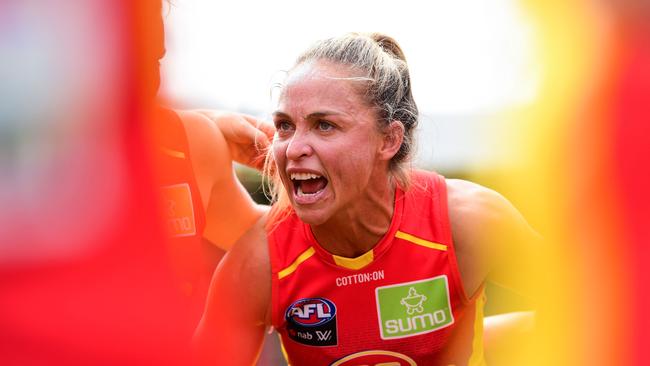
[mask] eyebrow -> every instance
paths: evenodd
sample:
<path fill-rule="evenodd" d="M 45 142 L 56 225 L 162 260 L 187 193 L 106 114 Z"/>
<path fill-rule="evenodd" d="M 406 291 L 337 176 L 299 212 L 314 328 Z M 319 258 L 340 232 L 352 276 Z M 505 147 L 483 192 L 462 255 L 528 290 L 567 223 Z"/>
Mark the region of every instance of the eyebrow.
<path fill-rule="evenodd" d="M 337 115 L 341 115 L 341 113 L 332 111 L 320 111 L 318 112 L 314 112 L 304 116 L 304 119 L 316 119 L 321 118 L 326 116 Z M 273 117 L 278 117 L 282 118 L 291 119 L 291 117 L 285 113 L 280 111 L 273 112 Z"/>
<path fill-rule="evenodd" d="M 328 116 L 336 115 L 340 115 L 341 113 L 336 112 L 332 111 L 323 111 L 321 112 L 317 112 L 311 113 L 304 117 L 304 118 L 308 120 L 311 119 L 315 119 L 322 118 Z"/>
<path fill-rule="evenodd" d="M 283 118 L 287 119 L 291 119 L 290 116 L 285 113 L 278 111 L 276 111 L 272 113 L 272 116 L 275 117 Z"/>

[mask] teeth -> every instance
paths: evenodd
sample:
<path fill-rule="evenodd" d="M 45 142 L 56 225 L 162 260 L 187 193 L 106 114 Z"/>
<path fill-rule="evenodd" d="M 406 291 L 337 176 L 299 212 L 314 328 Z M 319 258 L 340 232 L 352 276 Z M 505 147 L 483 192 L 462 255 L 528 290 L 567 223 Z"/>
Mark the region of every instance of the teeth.
<path fill-rule="evenodd" d="M 292 173 L 290 176 L 291 180 L 304 180 L 320 178 L 322 176 L 310 173 Z"/>

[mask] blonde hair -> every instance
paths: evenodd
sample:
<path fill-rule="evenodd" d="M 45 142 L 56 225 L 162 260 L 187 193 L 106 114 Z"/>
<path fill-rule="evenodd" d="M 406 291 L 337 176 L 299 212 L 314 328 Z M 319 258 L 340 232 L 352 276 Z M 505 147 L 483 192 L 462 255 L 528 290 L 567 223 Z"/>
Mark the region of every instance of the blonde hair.
<path fill-rule="evenodd" d="M 393 121 L 399 121 L 404 126 L 404 136 L 401 146 L 390 162 L 389 169 L 393 179 L 405 190 L 410 186 L 410 165 L 414 148 L 413 134 L 418 122 L 419 112 L 412 95 L 409 71 L 404 54 L 397 42 L 391 37 L 377 33 L 368 34 L 350 33 L 342 36 L 318 41 L 299 56 L 295 63 L 294 68 L 306 62 L 323 60 L 347 66 L 360 73 L 362 77 L 353 77 L 349 80 L 361 81 L 363 95 L 370 106 L 377 110 L 379 130 L 383 130 Z M 265 191 L 275 204 L 271 212 L 272 221 L 276 221 L 291 212 L 288 196 L 275 169 L 275 163 L 271 152 L 266 157 L 264 175 L 270 179 L 271 188 L 266 187 Z"/>

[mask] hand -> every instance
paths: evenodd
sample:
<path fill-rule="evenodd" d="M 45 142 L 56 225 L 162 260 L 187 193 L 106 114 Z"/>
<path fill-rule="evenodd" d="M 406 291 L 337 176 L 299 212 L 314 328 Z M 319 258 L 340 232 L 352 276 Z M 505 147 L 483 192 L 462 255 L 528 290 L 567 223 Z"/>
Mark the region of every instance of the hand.
<path fill-rule="evenodd" d="M 214 122 L 220 130 L 227 142 L 232 159 L 237 162 L 258 169 L 262 169 L 264 162 L 266 153 L 275 132 L 274 126 L 268 122 L 263 121 L 251 116 L 238 113 L 226 112 L 211 110 L 195 110 L 199 113 Z"/>

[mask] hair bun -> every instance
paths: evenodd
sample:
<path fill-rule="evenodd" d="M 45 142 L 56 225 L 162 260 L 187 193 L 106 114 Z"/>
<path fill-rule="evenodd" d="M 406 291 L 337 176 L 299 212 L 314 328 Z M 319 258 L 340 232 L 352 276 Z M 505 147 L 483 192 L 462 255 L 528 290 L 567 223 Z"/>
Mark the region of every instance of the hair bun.
<path fill-rule="evenodd" d="M 373 33 L 368 36 L 372 39 L 386 52 L 390 54 L 394 57 L 406 62 L 405 56 L 401 48 L 395 39 L 389 36 L 379 33 Z"/>

